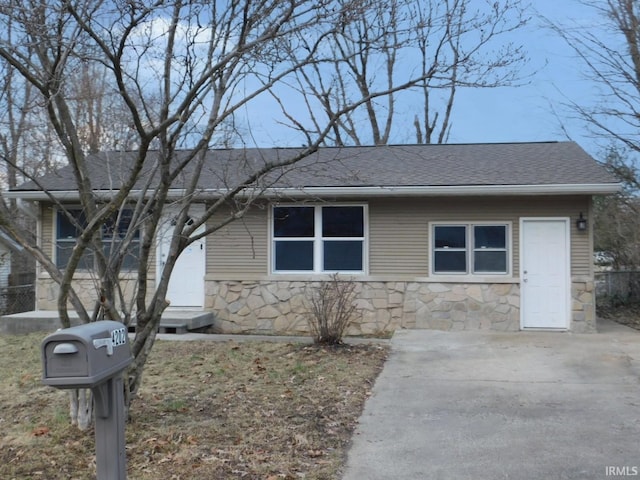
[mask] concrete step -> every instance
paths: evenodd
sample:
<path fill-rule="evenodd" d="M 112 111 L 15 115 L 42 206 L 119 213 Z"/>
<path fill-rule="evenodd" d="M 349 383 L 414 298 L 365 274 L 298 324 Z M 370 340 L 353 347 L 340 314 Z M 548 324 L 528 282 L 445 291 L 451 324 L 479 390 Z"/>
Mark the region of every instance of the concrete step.
<path fill-rule="evenodd" d="M 24 334 L 38 331 L 53 332 L 61 327 L 57 311 L 33 311 L 10 315 L 0 316 L 0 334 Z M 182 334 L 210 326 L 214 324 L 214 316 L 212 312 L 180 310 L 168 310 L 163 314 L 159 328 L 159 333 L 169 333 Z M 79 324 L 78 316 L 73 312 L 69 312 L 72 325 Z M 130 326 L 128 331 L 135 331 L 135 321 Z"/>
<path fill-rule="evenodd" d="M 168 310 L 163 315 L 159 327 L 159 333 L 170 333 L 181 334 L 213 325 L 214 321 L 214 316 L 212 312 L 194 311 L 176 311 Z M 135 332 L 136 325 L 135 320 L 129 326 L 129 332 Z"/>

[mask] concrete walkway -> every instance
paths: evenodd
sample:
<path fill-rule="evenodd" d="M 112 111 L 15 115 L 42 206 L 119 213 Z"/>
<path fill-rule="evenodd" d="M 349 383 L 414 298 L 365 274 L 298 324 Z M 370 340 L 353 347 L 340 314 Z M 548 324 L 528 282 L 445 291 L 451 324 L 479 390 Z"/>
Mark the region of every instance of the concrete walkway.
<path fill-rule="evenodd" d="M 598 479 L 634 476 L 640 478 L 640 332 L 615 324 L 606 324 L 599 334 L 537 333 L 444 332 L 427 330 L 399 330 L 391 341 L 392 351 L 366 405 L 350 451 L 343 480 L 438 479 Z"/>

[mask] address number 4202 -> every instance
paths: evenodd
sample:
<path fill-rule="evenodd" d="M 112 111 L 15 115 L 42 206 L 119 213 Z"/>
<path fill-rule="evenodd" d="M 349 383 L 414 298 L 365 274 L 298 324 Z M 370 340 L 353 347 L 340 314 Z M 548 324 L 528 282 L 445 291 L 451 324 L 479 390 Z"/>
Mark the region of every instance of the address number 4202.
<path fill-rule="evenodd" d="M 127 332 L 126 328 L 119 328 L 112 331 L 111 334 L 112 346 L 117 347 L 115 346 L 120 346 L 126 344 L 127 340 Z"/>

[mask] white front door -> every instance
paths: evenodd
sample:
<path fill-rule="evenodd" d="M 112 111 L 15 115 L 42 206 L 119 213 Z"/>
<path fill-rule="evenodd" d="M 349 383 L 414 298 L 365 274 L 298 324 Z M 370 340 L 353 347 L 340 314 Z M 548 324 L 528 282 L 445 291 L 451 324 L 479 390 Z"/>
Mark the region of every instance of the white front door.
<path fill-rule="evenodd" d="M 169 308 L 202 308 L 204 304 L 204 281 L 206 261 L 206 251 L 205 238 L 203 237 L 189 245 L 180 255 L 177 260 L 170 279 L 166 296 L 170 303 Z M 160 234 L 157 251 L 158 265 L 158 271 L 161 272 L 170 247 L 172 227 L 168 216 L 166 227 L 158 230 Z M 201 233 L 206 227 L 202 226 L 194 234 Z"/>
<path fill-rule="evenodd" d="M 568 329 L 570 310 L 570 253 L 569 220 L 565 218 L 537 219 L 521 219 L 520 269 L 521 273 L 521 325 L 523 329 L 531 328 L 550 329 Z"/>

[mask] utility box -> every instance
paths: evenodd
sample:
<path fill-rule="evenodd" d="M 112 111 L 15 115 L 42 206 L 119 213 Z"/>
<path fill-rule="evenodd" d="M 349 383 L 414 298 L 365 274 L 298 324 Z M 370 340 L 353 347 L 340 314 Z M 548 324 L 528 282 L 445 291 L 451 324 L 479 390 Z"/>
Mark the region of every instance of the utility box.
<path fill-rule="evenodd" d="M 128 340 L 127 330 L 122 323 L 114 321 L 100 321 L 60 330 L 46 337 L 42 342 L 43 378 L 44 384 L 60 388 L 93 388 L 107 379 L 121 372 L 133 361 Z"/>
<path fill-rule="evenodd" d="M 128 337 L 127 328 L 121 323 L 114 321 L 100 321 L 60 330 L 46 337 L 42 343 L 43 384 L 62 389 L 90 388 L 94 398 L 97 480 L 126 480 L 125 410 L 123 372 L 133 362 Z"/>

